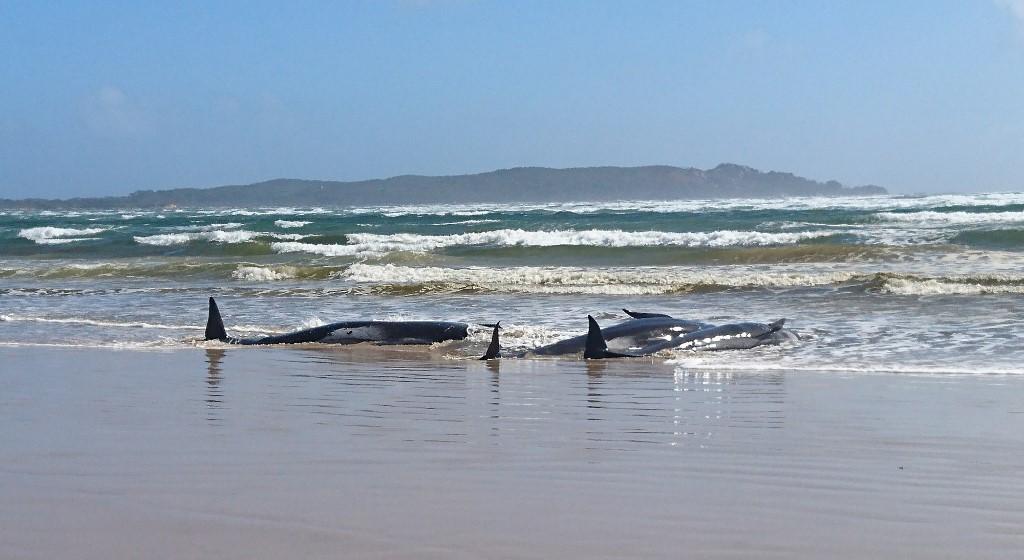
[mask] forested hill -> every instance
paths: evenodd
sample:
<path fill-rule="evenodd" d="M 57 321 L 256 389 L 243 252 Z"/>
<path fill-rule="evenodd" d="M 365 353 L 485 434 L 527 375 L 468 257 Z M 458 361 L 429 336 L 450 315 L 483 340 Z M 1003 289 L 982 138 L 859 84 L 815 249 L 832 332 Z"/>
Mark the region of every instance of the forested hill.
<path fill-rule="evenodd" d="M 293 179 L 278 179 L 246 185 L 137 191 L 127 196 L 54 200 L 48 199 L 0 200 L 0 207 L 34 209 L 79 208 L 156 208 L 169 207 L 328 206 L 419 204 L 426 203 L 476 203 L 699 199 L 713 198 L 866 195 L 886 194 L 886 189 L 876 186 L 847 187 L 835 181 L 819 182 L 784 172 L 766 172 L 735 164 L 722 164 L 710 170 L 665 166 L 623 167 L 597 167 L 558 169 L 535 167 L 512 168 L 477 174 L 446 176 L 403 175 L 391 178 L 349 182 Z"/>

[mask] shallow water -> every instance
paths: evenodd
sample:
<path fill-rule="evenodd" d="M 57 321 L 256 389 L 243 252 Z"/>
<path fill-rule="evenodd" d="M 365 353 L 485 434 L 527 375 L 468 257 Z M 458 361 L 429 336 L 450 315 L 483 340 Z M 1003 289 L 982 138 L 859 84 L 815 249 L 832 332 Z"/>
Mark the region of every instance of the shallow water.
<path fill-rule="evenodd" d="M 590 363 L 564 360 L 455 361 L 421 348 L 357 349 L 197 349 L 151 352 L 77 349 L 0 348 L 0 466 L 0 558 L 480 558 L 620 557 L 783 558 L 1015 558 L 1023 554 L 1024 377 L 1008 376 L 854 375 L 807 371 L 721 371 L 642 361 Z"/>
<path fill-rule="evenodd" d="M 774 199 L 359 208 L 173 209 L 142 211 L 9 212 L 0 214 L 0 346 L 44 345 L 119 348 L 179 348 L 218 345 L 198 342 L 205 321 L 207 296 L 217 296 L 231 335 L 246 336 L 279 332 L 345 319 L 439 319 L 481 324 L 502 320 L 504 346 L 522 351 L 585 331 L 587 313 L 607 324 L 623 320 L 622 307 L 711 322 L 771 321 L 784 316 L 803 339 L 799 345 L 723 354 L 663 353 L 659 359 L 723 370 L 733 369 L 1020 374 L 1024 351 L 1019 326 L 1024 304 L 1024 193 L 985 193 L 972 195 Z M 489 333 L 479 330 L 467 341 L 433 349 L 444 358 L 461 359 L 481 354 Z"/>

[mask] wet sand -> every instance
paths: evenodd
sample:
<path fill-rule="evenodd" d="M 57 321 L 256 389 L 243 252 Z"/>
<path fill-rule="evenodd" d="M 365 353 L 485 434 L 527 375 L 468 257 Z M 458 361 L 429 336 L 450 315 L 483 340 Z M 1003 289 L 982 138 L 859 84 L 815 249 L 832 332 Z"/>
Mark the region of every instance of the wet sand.
<path fill-rule="evenodd" d="M 1020 558 L 1024 551 L 1024 377 L 715 371 L 692 370 L 652 361 L 590 363 L 568 360 L 510 360 L 495 364 L 445 359 L 440 353 L 394 349 L 201 349 L 155 352 L 0 347 L 0 559 L 252 558 Z"/>

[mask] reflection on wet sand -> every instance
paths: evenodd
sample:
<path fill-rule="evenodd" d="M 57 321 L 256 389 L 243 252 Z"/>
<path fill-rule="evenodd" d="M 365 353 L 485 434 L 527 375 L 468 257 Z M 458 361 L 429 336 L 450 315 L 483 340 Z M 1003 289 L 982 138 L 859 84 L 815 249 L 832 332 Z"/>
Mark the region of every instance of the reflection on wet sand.
<path fill-rule="evenodd" d="M 699 440 L 699 446 L 713 445 L 718 430 L 741 428 L 778 428 L 784 426 L 785 376 L 781 373 L 753 373 L 688 370 L 659 360 L 584 361 L 580 360 L 455 360 L 434 349 L 418 347 L 405 348 L 366 346 L 308 348 L 273 353 L 271 368 L 276 372 L 275 405 L 319 417 L 318 422 L 345 424 L 356 437 L 397 438 L 404 444 L 416 442 L 472 443 L 476 434 L 522 439 L 527 433 L 562 433 L 586 448 L 623 450 L 648 445 L 682 445 Z M 216 409 L 224 398 L 221 370 L 225 349 L 207 350 L 208 403 Z"/>
<path fill-rule="evenodd" d="M 684 369 L 664 362 L 631 360 L 592 364 L 579 360 L 507 360 L 492 364 L 391 350 L 326 351 L 292 348 L 187 352 L 118 354 L 113 374 L 109 351 L 0 350 L 5 398 L 0 400 L 0 439 L 0 557 L 89 559 L 192 556 L 242 559 L 296 557 L 425 558 L 678 557 L 681 549 L 698 558 L 925 558 L 1021 557 L 1024 552 L 1020 446 L 1024 378 L 953 379 L 880 376 L 839 377 L 823 372 L 747 372 Z"/>
<path fill-rule="evenodd" d="M 207 419 L 212 422 L 217 422 L 221 420 L 219 409 L 222 409 L 224 395 L 222 385 L 222 364 L 226 351 L 219 348 L 209 348 L 205 350 L 205 354 L 207 365 L 207 378 L 206 376 L 207 389 L 205 401 L 208 406 Z"/>
<path fill-rule="evenodd" d="M 701 401 L 706 407 L 691 416 L 691 420 L 699 423 L 701 418 L 734 428 L 778 428 L 783 426 L 786 391 L 785 386 L 785 374 L 781 372 L 762 372 L 750 373 L 737 371 L 689 370 L 678 368 L 674 375 L 675 391 L 695 393 L 705 395 Z"/>
<path fill-rule="evenodd" d="M 500 374 L 501 366 L 501 360 L 489 360 L 482 362 L 490 374 L 490 397 L 488 401 L 489 409 L 489 418 L 492 422 L 490 431 L 492 436 L 497 437 L 500 432 L 501 404 L 501 378 Z"/>

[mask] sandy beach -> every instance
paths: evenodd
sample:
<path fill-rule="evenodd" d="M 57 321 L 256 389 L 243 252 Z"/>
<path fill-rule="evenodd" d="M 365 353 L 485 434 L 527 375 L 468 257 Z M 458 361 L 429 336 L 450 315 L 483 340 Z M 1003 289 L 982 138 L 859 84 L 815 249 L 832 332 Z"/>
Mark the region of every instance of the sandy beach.
<path fill-rule="evenodd" d="M 426 350 L 353 349 L 198 349 L 148 352 L 77 349 L 3 348 L 0 400 L 0 556 L 6 559 L 229 558 L 754 558 L 1015 558 L 1024 553 L 1024 458 L 1024 379 L 1014 376 L 915 375 L 768 371 L 699 371 L 656 360 L 604 363 L 569 360 L 507 360 L 498 364 L 452 360 Z"/>

